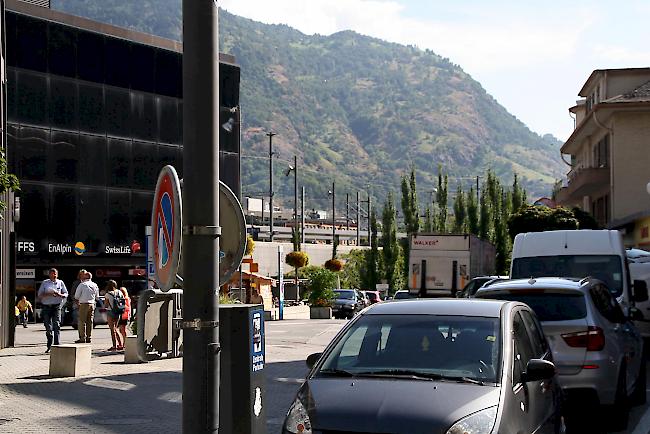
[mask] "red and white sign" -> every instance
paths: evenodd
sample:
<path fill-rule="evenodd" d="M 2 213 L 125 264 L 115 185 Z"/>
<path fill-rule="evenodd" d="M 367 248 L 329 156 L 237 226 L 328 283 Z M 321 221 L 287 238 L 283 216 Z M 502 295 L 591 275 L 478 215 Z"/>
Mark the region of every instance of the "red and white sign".
<path fill-rule="evenodd" d="M 95 272 L 95 277 L 100 278 L 120 278 L 122 274 L 120 270 L 112 269 L 97 269 Z"/>
<path fill-rule="evenodd" d="M 181 246 L 181 225 L 182 211 L 180 183 L 177 173 L 173 166 L 167 165 L 160 172 L 155 190 L 152 217 L 152 239 L 155 274 L 159 288 L 165 292 L 174 286 L 178 269 Z"/>

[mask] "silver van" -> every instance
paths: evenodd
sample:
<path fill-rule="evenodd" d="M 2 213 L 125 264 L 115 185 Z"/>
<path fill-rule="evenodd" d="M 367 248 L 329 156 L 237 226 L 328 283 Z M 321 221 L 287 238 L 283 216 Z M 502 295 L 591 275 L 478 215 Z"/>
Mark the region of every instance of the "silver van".
<path fill-rule="evenodd" d="M 569 409 L 576 403 L 579 407 L 593 409 L 597 404 L 610 406 L 617 426 L 624 427 L 627 423 L 629 402 L 640 404 L 646 401 L 646 373 L 643 349 L 643 339 L 636 328 L 625 314 L 607 286 L 601 280 L 586 278 L 581 280 L 564 278 L 532 278 L 498 282 L 477 290 L 476 298 L 498 299 L 523 302 L 530 306 L 537 315 L 552 351 L 560 384 L 566 395 Z M 632 316 L 638 312 L 632 307 Z"/>

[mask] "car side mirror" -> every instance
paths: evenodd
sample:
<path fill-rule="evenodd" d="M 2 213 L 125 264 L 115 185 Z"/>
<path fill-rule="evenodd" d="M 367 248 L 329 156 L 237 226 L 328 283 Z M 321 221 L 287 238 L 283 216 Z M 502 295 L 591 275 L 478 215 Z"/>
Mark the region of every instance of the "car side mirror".
<path fill-rule="evenodd" d="M 555 375 L 556 371 L 555 365 L 553 363 L 546 360 L 538 359 L 532 359 L 528 361 L 526 368 L 526 372 L 522 373 L 521 380 L 523 383 L 535 381 L 546 380 L 551 378 Z"/>
<path fill-rule="evenodd" d="M 644 280 L 634 280 L 633 284 L 634 300 L 636 302 L 643 302 L 649 300 L 647 284 Z"/>
<path fill-rule="evenodd" d="M 643 313 L 637 308 L 633 307 L 632 306 L 629 310 L 629 319 L 633 321 L 637 321 L 645 319 L 644 318 Z"/>
<path fill-rule="evenodd" d="M 308 356 L 306 360 L 306 365 L 308 366 L 311 370 L 319 359 L 322 354 L 323 353 L 313 353 Z"/>

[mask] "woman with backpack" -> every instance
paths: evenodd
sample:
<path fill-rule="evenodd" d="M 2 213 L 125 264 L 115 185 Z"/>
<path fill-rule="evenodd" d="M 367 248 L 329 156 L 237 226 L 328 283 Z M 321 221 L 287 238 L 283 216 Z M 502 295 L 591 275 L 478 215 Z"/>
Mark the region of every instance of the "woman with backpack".
<path fill-rule="evenodd" d="M 122 345 L 126 344 L 127 329 L 131 316 L 131 300 L 128 293 L 127 289 L 124 287 L 120 287 L 119 289 L 123 296 L 125 301 L 125 310 L 121 317 L 119 321 L 119 331 L 122 337 Z M 122 347 L 117 347 L 118 350 L 123 349 Z"/>
<path fill-rule="evenodd" d="M 126 309 L 126 302 L 122 293 L 118 288 L 117 283 L 113 280 L 107 281 L 105 299 L 107 306 L 107 318 L 113 346 L 107 350 L 110 351 L 116 351 L 124 348 L 118 330 L 118 323 L 123 314 Z"/>

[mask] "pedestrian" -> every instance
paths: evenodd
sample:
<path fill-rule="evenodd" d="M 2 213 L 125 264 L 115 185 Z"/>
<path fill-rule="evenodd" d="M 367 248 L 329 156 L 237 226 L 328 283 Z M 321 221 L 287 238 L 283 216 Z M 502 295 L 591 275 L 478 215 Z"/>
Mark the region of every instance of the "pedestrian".
<path fill-rule="evenodd" d="M 115 351 L 123 347 L 117 327 L 118 326 L 118 322 L 124 311 L 125 303 L 122 293 L 119 290 L 115 280 L 111 280 L 107 281 L 105 299 L 107 306 L 107 318 L 113 346 L 107 350 L 110 351 Z M 120 312 L 120 304 L 122 304 L 122 309 Z"/>
<path fill-rule="evenodd" d="M 20 322 L 24 326 L 22 327 L 27 328 L 28 318 L 28 314 L 30 311 L 33 315 L 33 308 L 31 303 L 27 300 L 25 295 L 23 295 L 17 304 L 17 308 L 19 313 Z"/>
<path fill-rule="evenodd" d="M 68 295 L 68 291 L 64 282 L 58 278 L 58 270 L 55 268 L 51 268 L 48 273 L 50 277 L 42 282 L 38 291 L 37 296 L 42 305 L 42 315 L 46 331 L 47 345 L 46 353 L 49 353 L 52 344 L 59 345 L 61 316 L 61 310 L 62 304 Z"/>
<path fill-rule="evenodd" d="M 124 287 L 120 287 L 119 290 L 121 291 L 125 301 L 125 310 L 121 317 L 119 321 L 119 331 L 122 337 L 122 346 L 126 345 L 127 328 L 128 323 L 129 324 L 131 316 L 131 300 L 128 293 L 127 289 Z M 118 347 L 118 350 L 123 348 Z"/>
<path fill-rule="evenodd" d="M 81 281 L 77 286 L 74 296 L 75 302 L 78 306 L 78 317 L 77 326 L 79 338 L 75 343 L 91 343 L 91 336 L 93 328 L 94 314 L 97 301 L 99 298 L 99 289 L 96 283 L 92 281 L 92 273 L 83 270 L 83 275 L 80 271 L 79 276 Z"/>
<path fill-rule="evenodd" d="M 262 304 L 264 303 L 263 298 L 260 293 L 259 289 L 255 288 L 257 289 L 254 289 L 250 300 L 251 304 Z"/>

